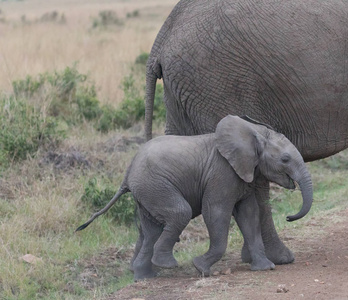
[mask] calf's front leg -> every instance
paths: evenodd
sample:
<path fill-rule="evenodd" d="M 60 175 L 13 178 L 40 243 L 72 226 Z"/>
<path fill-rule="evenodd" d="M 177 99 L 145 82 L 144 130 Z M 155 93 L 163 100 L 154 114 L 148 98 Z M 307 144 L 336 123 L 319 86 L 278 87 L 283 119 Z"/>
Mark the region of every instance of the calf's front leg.
<path fill-rule="evenodd" d="M 237 223 L 243 235 L 244 239 L 244 244 L 247 248 L 250 255 L 251 270 L 265 270 L 274 269 L 275 267 L 274 263 L 269 260 L 266 255 L 261 233 L 261 227 L 259 215 L 259 208 L 254 194 L 252 194 L 237 203 L 234 210 L 234 215 Z"/>

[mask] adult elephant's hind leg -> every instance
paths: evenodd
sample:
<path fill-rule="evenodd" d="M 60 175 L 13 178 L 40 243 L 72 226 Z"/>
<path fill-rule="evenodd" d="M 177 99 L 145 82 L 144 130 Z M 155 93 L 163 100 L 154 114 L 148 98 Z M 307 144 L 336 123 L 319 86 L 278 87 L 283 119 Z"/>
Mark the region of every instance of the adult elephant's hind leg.
<path fill-rule="evenodd" d="M 286 264 L 294 262 L 294 256 L 292 252 L 286 247 L 280 239 L 275 228 L 274 223 L 272 217 L 271 205 L 269 203 L 269 181 L 263 177 L 259 177 L 256 183 L 257 188 L 255 193 L 259 207 L 260 218 L 261 228 L 262 237 L 264 245 L 267 258 L 275 264 Z M 250 253 L 245 242 L 242 251 L 242 261 L 247 263 L 251 263 L 251 258 Z"/>
<path fill-rule="evenodd" d="M 161 235 L 157 241 L 154 247 L 154 253 L 152 259 L 152 263 L 158 267 L 169 268 L 173 268 L 178 266 L 177 262 L 173 255 L 173 248 L 175 244 L 179 239 L 180 235 L 191 219 L 192 217 L 192 210 L 190 206 L 187 202 L 182 196 L 178 194 L 179 195 L 173 195 L 166 199 L 162 205 L 162 211 L 163 217 L 166 223 L 164 227 Z"/>

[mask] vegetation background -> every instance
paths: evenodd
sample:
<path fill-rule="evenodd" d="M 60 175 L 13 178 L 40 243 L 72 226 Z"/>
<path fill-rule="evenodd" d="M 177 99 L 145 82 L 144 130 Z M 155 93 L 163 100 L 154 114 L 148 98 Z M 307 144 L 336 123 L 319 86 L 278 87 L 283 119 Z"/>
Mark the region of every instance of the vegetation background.
<path fill-rule="evenodd" d="M 126 195 L 108 214 L 98 219 L 85 231 L 75 234 L 74 230 L 110 200 L 121 182 L 124 172 L 143 139 L 145 63 L 155 37 L 164 21 L 176 2 L 172 0 L 25 0 L 21 1 L 1 0 L 0 6 L 0 299 L 102 299 L 121 288 L 132 283 L 132 274 L 128 269 L 137 236 L 134 220 L 134 204 L 130 195 Z M 348 151 L 310 165 L 314 183 L 315 201 L 311 214 L 322 214 L 346 208 Z M 192 257 L 204 252 L 210 243 L 203 222 L 198 218 L 191 222 L 175 249 L 175 254 L 183 268 L 191 269 Z M 300 191 L 290 192 L 273 186 L 272 201 L 276 226 L 280 229 L 305 227 L 306 219 L 290 224 L 285 222 L 285 216 L 297 210 L 301 202 Z M 163 134 L 164 109 L 162 101 L 162 87 L 160 82 L 157 87 L 155 117 L 157 135 Z M 239 231 L 232 221 L 228 251 L 239 251 L 242 241 Z"/>

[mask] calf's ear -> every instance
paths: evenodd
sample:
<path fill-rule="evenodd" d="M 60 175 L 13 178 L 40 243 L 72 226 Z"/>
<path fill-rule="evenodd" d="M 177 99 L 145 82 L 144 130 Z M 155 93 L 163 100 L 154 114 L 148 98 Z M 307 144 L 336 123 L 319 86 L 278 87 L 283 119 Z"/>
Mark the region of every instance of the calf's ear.
<path fill-rule="evenodd" d="M 254 171 L 259 162 L 259 157 L 264 148 L 265 140 L 261 133 L 262 130 L 267 130 L 264 126 L 252 124 L 236 116 L 228 115 L 219 122 L 216 129 L 215 136 L 217 148 L 220 153 L 229 163 L 241 179 L 248 183 L 252 182 L 254 179 Z"/>

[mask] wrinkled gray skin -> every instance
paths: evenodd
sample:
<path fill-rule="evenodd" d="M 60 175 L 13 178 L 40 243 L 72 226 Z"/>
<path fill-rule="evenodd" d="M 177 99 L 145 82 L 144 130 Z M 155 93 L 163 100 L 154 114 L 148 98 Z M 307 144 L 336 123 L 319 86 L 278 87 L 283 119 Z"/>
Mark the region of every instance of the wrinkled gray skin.
<path fill-rule="evenodd" d="M 152 48 L 147 67 L 146 114 L 146 127 L 147 139 L 151 138 L 151 122 L 153 107 L 153 97 L 157 78 L 163 78 L 164 90 L 164 99 L 167 111 L 166 134 L 185 135 L 193 135 L 213 132 L 217 123 L 228 114 L 243 116 L 247 115 L 256 120 L 272 126 L 276 131 L 284 134 L 299 150 L 305 161 L 311 161 L 332 155 L 348 147 L 348 0 L 312 0 L 260 0 L 183 0 L 178 3 L 162 27 Z M 269 200 L 269 183 L 265 180 L 256 191 L 259 205 L 262 234 L 267 257 L 276 264 L 291 263 L 294 259 L 293 254 L 280 240 L 274 227 Z M 250 254 L 244 245 L 241 258 L 246 262 L 250 262 Z"/>
<path fill-rule="evenodd" d="M 298 183 L 301 189 L 303 200 L 303 206 L 298 214 L 288 217 L 289 220 L 296 220 L 307 214 L 311 207 L 313 194 L 311 178 L 301 155 L 292 143 L 283 135 L 275 132 L 265 126 L 253 124 L 235 116 L 228 116 L 219 122 L 215 133 L 190 137 L 182 136 L 167 136 L 156 138 L 144 144 L 133 160 L 118 192 L 105 208 L 93 215 L 91 219 L 76 230 L 81 230 L 88 226 L 94 219 L 108 210 L 123 193 L 131 191 L 138 204 L 141 225 L 139 237 L 131 265 L 135 280 L 156 276 L 152 265 L 168 268 L 177 267 L 177 262 L 173 256 L 173 248 L 183 230 L 192 218 L 202 214 L 210 236 L 210 248 L 204 255 L 194 258 L 194 266 L 205 276 L 209 275 L 211 266 L 221 258 L 226 249 L 229 226 L 233 210 L 244 237 L 250 256 L 252 270 L 265 270 L 274 268 L 274 264 L 266 257 L 262 239 L 256 193 L 259 183 L 268 180 L 290 189 L 295 188 L 294 181 Z"/>

